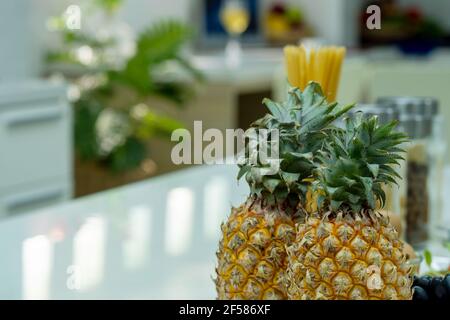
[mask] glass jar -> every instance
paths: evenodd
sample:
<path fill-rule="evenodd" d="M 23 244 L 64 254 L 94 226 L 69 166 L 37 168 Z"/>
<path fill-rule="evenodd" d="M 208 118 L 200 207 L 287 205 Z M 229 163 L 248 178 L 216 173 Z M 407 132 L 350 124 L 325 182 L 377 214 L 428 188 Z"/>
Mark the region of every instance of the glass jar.
<path fill-rule="evenodd" d="M 394 109 L 399 113 L 400 127 L 410 138 L 410 142 L 405 145 L 404 149 L 406 150 L 405 163 L 402 169 L 403 180 L 400 187 L 400 213 L 404 220 L 405 234 L 405 240 L 410 243 L 416 248 L 422 247 L 434 234 L 433 229 L 438 226 L 442 215 L 442 181 L 445 146 L 440 130 L 442 130 L 442 119 L 439 115 L 438 103 L 435 99 L 426 97 L 386 97 L 377 100 L 381 106 Z"/>
<path fill-rule="evenodd" d="M 401 119 L 402 126 L 408 134 L 411 140 L 406 149 L 406 168 L 407 172 L 406 181 L 407 190 L 406 201 L 406 230 L 405 234 L 406 240 L 414 246 L 417 246 L 425 242 L 429 239 L 430 204 L 428 183 L 430 171 L 430 165 L 427 152 L 428 137 L 425 135 L 423 122 L 424 120 L 421 115 L 413 114 L 402 114 Z"/>
<path fill-rule="evenodd" d="M 442 229 L 444 224 L 444 210 L 443 205 L 445 157 L 447 145 L 445 138 L 445 129 L 443 116 L 439 113 L 437 108 L 436 114 L 432 118 L 431 138 L 427 149 L 431 164 L 433 164 L 430 168 L 429 179 L 430 211 L 430 226 L 431 238 L 434 240 L 443 240 L 438 237 L 440 229 Z"/>

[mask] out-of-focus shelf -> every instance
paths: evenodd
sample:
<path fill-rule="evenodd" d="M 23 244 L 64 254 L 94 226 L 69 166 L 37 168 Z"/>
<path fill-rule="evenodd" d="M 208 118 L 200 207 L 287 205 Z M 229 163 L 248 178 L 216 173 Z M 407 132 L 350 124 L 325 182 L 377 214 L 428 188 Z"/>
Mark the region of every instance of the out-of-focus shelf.
<path fill-rule="evenodd" d="M 66 96 L 66 85 L 56 84 L 42 80 L 29 80 L 0 85 L 0 177 L 0 216 L 6 216 L 57 203 L 70 198 L 72 191 L 72 151 L 71 112 Z"/>
<path fill-rule="evenodd" d="M 207 81 L 217 84 L 231 85 L 238 93 L 242 93 L 266 90 L 271 90 L 276 69 L 280 67 L 283 61 L 283 54 L 280 48 L 273 49 L 271 48 L 263 48 L 259 49 L 243 49 L 239 66 L 231 67 L 227 66 L 225 56 L 223 52 L 207 54 L 196 54 L 191 57 L 193 63 L 206 77 Z"/>

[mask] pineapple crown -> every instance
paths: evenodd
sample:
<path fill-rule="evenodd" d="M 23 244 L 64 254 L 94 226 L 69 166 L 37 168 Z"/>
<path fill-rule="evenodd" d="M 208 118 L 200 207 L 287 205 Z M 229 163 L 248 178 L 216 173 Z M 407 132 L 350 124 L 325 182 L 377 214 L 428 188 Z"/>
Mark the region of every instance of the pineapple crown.
<path fill-rule="evenodd" d="M 358 212 L 362 209 L 374 210 L 378 201 L 384 207 L 386 197 L 382 187 L 385 184 L 397 184 L 395 178 L 401 178 L 394 168 L 403 158 L 400 154 L 405 151 L 398 146 L 408 140 L 405 134 L 394 131 L 398 121 L 393 121 L 384 125 L 380 125 L 376 116 L 365 119 L 360 111 L 354 117 L 345 119 L 345 129 L 334 129 L 334 134 L 330 134 L 323 151 L 319 151 L 320 155 L 318 158 L 320 163 L 315 171 L 316 179 L 313 188 L 318 194 L 318 208 L 330 207 L 333 212 L 340 209 L 345 210 L 349 209 L 354 212 Z"/>
<path fill-rule="evenodd" d="M 319 84 L 311 81 L 302 92 L 297 88 L 291 87 L 288 92 L 288 100 L 282 103 L 277 103 L 267 99 L 262 100 L 270 112 L 250 126 L 257 132 L 263 129 L 269 130 L 277 129 L 279 166 L 276 173 L 266 174 L 268 165 L 257 156 L 257 161 L 251 163 L 247 162 L 239 165 L 238 179 L 244 176 L 250 187 L 251 195 L 256 196 L 265 201 L 270 205 L 285 203 L 286 200 L 294 206 L 301 200 L 305 199 L 306 193 L 316 166 L 315 159 L 318 150 L 321 149 L 331 130 L 331 123 L 350 109 L 353 105 L 342 106 L 337 103 L 328 103 Z M 274 136 L 269 133 L 266 147 L 271 154 Z M 245 151 L 248 155 L 250 142 L 246 140 Z"/>

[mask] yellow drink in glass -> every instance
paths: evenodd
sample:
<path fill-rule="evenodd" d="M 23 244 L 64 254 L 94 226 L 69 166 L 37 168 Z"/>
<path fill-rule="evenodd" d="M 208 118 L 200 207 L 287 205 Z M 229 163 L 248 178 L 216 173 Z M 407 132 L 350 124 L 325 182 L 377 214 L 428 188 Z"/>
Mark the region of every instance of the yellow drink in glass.
<path fill-rule="evenodd" d="M 231 35 L 239 35 L 243 33 L 248 27 L 250 18 L 248 12 L 245 8 L 241 7 L 229 6 L 231 7 L 225 6 L 222 11 L 220 17 L 223 25 L 227 33 Z"/>

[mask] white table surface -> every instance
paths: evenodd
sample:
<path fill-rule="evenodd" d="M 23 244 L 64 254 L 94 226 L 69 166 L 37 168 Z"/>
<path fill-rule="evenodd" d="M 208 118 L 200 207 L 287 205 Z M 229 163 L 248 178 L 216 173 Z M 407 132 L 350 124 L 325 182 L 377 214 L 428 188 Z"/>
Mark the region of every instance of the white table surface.
<path fill-rule="evenodd" d="M 69 202 L 65 204 L 6 219 L 0 221 L 0 299 L 204 299 L 215 299 L 215 290 L 212 278 L 214 270 L 220 223 L 227 215 L 232 204 L 237 205 L 245 199 L 248 189 L 244 181 L 238 184 L 235 179 L 237 171 L 234 165 L 196 167 Z"/>
<path fill-rule="evenodd" d="M 246 197 L 249 189 L 243 179 L 238 185 L 236 180 L 237 168 L 231 165 L 215 166 L 198 166 L 73 201 L 64 204 L 9 218 L 0 221 L 0 299 L 215 299 L 215 289 L 212 279 L 216 260 L 215 256 L 220 232 L 220 223 L 229 214 L 231 205 L 239 205 Z M 444 197 L 445 216 L 443 221 L 449 221 L 450 198 Z M 443 194 L 449 193 L 448 182 Z M 444 175 L 450 178 L 450 167 Z"/>

